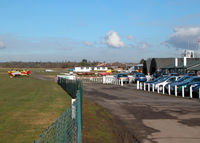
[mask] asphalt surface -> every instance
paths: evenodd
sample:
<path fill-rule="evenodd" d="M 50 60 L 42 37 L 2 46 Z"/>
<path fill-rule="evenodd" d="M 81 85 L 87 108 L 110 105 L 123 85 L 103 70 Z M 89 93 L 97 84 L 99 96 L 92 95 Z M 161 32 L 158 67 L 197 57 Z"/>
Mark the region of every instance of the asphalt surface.
<path fill-rule="evenodd" d="M 124 139 L 120 142 L 128 143 L 129 142 L 142 142 L 147 143 L 151 142 L 166 143 L 200 143 L 200 103 L 198 99 L 191 99 L 166 95 L 159 94 L 140 90 L 136 90 L 136 85 L 126 85 L 122 87 L 114 85 L 108 85 L 89 83 L 84 83 L 84 96 L 90 99 L 104 107 L 115 117 L 116 130 L 118 130 L 118 134 Z"/>

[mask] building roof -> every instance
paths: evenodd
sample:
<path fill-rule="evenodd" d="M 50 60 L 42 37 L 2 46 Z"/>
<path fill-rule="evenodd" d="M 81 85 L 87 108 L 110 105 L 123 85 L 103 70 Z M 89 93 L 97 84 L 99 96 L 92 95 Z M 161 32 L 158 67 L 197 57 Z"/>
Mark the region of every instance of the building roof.
<path fill-rule="evenodd" d="M 200 71 L 200 65 L 196 66 L 194 66 L 187 69 L 190 71 Z"/>
<path fill-rule="evenodd" d="M 174 64 L 174 60 L 175 62 L 174 58 L 154 58 L 156 62 L 157 68 L 158 69 L 160 69 L 172 64 Z M 146 61 L 148 72 L 150 72 L 150 68 L 151 64 L 153 58 L 149 58 L 151 59 L 147 59 Z"/>
<path fill-rule="evenodd" d="M 184 64 L 183 58 L 180 59 L 179 57 L 178 61 L 178 65 L 179 66 L 175 67 L 175 62 L 164 67 L 162 68 L 164 69 L 177 68 L 181 69 L 179 68 L 184 68 L 188 69 L 192 67 L 200 65 L 200 58 L 187 58 L 187 62 L 185 67 Z"/>

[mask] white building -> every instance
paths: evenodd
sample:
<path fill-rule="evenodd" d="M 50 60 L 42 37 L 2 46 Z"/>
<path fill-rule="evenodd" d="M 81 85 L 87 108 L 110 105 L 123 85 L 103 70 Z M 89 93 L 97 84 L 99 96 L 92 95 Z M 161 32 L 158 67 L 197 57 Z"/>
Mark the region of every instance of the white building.
<path fill-rule="evenodd" d="M 75 67 L 74 72 L 91 72 L 92 70 L 97 71 L 107 71 L 108 69 L 108 67 L 101 67 L 97 66 L 99 67 Z"/>
<path fill-rule="evenodd" d="M 90 72 L 92 69 L 92 67 L 75 67 L 74 72 Z"/>
<path fill-rule="evenodd" d="M 93 71 L 94 70 L 95 71 L 107 71 L 108 69 L 108 67 L 103 67 L 97 66 L 99 67 L 94 67 Z"/>

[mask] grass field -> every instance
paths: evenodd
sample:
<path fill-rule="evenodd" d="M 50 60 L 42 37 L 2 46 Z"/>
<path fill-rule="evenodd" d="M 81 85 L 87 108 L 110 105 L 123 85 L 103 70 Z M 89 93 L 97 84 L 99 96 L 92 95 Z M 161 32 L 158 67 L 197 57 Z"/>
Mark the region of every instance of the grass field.
<path fill-rule="evenodd" d="M 65 111 L 66 107 L 70 105 L 71 99 L 56 83 L 48 81 L 35 80 L 30 78 L 17 78 L 9 79 L 7 75 L 0 74 L 0 142 L 4 143 L 8 143 L 33 142 L 34 139 L 38 138 L 41 132 L 41 129 L 45 129 L 49 125 L 56 119 L 56 117 L 60 116 L 63 111 Z"/>
<path fill-rule="evenodd" d="M 32 143 L 34 139 L 38 139 L 42 129 L 46 129 L 51 123 L 55 121 L 56 117 L 59 117 L 61 114 L 70 105 L 71 99 L 67 94 L 60 86 L 53 82 L 45 80 L 36 80 L 32 78 L 15 78 L 9 79 L 7 74 L 5 74 L 5 70 L 2 70 L 0 76 L 0 143 Z M 115 133 L 113 135 L 112 122 L 112 117 L 105 109 L 89 100 L 84 97 L 83 104 L 83 143 L 100 143 L 104 142 L 109 143 L 116 143 Z"/>

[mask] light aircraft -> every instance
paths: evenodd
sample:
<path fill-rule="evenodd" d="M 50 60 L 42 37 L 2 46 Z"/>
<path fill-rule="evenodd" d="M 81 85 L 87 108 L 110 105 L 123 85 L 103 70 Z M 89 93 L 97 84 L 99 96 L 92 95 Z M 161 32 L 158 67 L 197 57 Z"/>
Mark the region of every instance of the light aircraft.
<path fill-rule="evenodd" d="M 13 71 L 8 71 L 9 76 L 10 78 L 15 77 L 28 76 L 32 75 L 31 74 L 30 70 L 24 70 L 20 71 L 16 70 L 11 70 Z"/>

